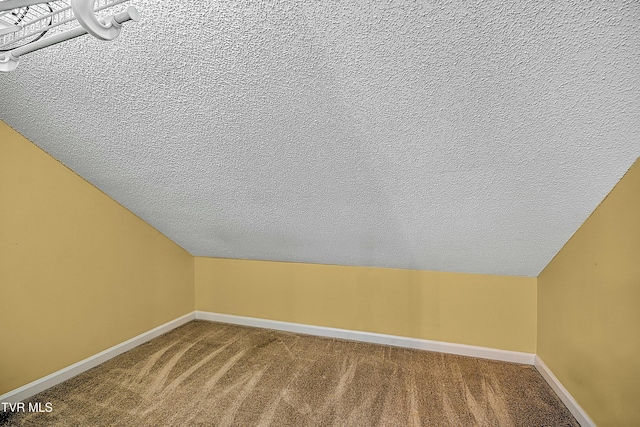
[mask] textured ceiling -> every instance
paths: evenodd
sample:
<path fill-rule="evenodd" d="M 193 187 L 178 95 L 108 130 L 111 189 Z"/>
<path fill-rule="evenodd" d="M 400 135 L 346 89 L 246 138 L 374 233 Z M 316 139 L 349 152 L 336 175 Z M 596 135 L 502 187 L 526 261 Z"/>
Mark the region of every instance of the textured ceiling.
<path fill-rule="evenodd" d="M 142 22 L 128 24 L 118 40 L 103 43 L 87 36 L 24 57 L 16 73 L 0 75 L 0 118 L 194 255 L 536 276 L 617 182 L 640 153 L 640 4 L 636 2 L 445 2 L 434 4 L 424 1 L 159 1 L 131 1 L 142 13 Z"/>

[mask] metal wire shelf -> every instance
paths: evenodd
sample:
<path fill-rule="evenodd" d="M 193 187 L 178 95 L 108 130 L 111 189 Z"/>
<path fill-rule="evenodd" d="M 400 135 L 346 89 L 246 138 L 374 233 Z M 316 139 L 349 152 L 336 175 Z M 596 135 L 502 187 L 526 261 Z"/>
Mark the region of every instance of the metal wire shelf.
<path fill-rule="evenodd" d="M 51 1 L 33 0 L 0 0 L 0 71 L 12 71 L 17 65 L 17 59 L 21 55 L 88 33 L 102 40 L 110 40 L 118 36 L 122 23 L 131 20 L 137 21 L 139 17 L 137 11 L 131 6 L 123 12 L 114 15 L 114 7 L 129 0 L 55 0 Z"/>
<path fill-rule="evenodd" d="M 54 34 L 56 30 L 61 31 L 78 25 L 69 2 L 64 0 L 57 0 L 44 3 L 23 7 L 9 11 L 0 12 L 0 34 L 5 33 L 0 40 L 0 50 L 9 50 L 27 42 L 34 41 L 35 38 L 45 34 Z M 94 8 L 94 12 L 100 12 L 129 0 L 96 0 Z M 0 4 L 6 0 L 0 0 Z"/>

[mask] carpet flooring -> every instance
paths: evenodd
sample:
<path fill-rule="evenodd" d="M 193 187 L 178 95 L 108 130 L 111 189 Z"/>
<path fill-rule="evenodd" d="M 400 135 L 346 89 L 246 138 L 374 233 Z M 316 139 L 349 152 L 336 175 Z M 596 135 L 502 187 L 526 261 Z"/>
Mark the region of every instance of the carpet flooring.
<path fill-rule="evenodd" d="M 388 426 L 580 426 L 533 366 L 310 336 L 203 321 L 193 321 L 33 397 L 26 403 L 50 403 L 51 412 L 2 413 L 2 425 L 12 426 Z"/>

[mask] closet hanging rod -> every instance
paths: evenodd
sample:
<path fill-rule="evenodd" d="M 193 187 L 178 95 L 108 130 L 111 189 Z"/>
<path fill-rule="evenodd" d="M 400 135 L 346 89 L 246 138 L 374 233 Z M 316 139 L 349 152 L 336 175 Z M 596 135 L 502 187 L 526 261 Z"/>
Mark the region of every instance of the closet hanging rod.
<path fill-rule="evenodd" d="M 72 22 L 76 19 L 70 11 L 71 7 L 70 5 L 63 8 L 57 9 L 51 12 L 39 15 L 38 20 L 42 21 L 48 19 L 52 22 L 55 21 L 55 24 L 49 25 L 47 30 Z M 15 43 L 41 33 L 42 29 L 38 26 L 30 23 L 29 26 L 34 28 L 30 31 L 22 31 L 22 35 L 13 37 L 10 43 Z M 111 2 L 95 8 L 93 12 L 98 12 L 103 10 L 128 1 L 129 0 L 113 0 Z M 3 32 L 8 33 L 16 32 L 17 28 L 12 29 L 8 28 L 4 30 L 0 30 L 0 36 Z M 0 17 L 4 14 L 0 13 Z M 4 2 L 0 2 L 1 5 Z M 6 15 L 8 12 L 4 12 Z"/>
<path fill-rule="evenodd" d="M 9 54 L 16 58 L 16 59 L 25 54 L 30 53 L 43 48 L 55 45 L 74 38 L 87 34 L 87 30 L 81 26 L 54 35 L 22 46 L 9 51 Z M 111 19 L 112 25 L 117 27 L 121 26 L 123 22 L 134 21 L 139 21 L 139 15 L 137 11 L 134 7 L 130 6 L 127 10 L 115 15 L 110 16 L 105 20 L 100 21 L 104 24 L 108 23 Z"/>
<path fill-rule="evenodd" d="M 124 11 L 99 18 L 96 13 L 123 3 L 128 0 L 0 0 L 0 72 L 9 72 L 15 70 L 18 65 L 20 56 L 84 35 L 88 33 L 101 40 L 111 40 L 117 37 L 120 33 L 123 23 L 129 21 L 139 21 L 139 13 L 132 5 Z"/>

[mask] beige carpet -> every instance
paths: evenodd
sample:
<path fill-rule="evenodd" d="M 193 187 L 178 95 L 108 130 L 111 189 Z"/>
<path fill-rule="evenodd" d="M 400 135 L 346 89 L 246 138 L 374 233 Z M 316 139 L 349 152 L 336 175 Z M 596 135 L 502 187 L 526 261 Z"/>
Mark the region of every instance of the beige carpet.
<path fill-rule="evenodd" d="M 530 366 L 413 350 L 315 337 L 201 321 L 193 321 L 32 398 L 29 402 L 51 403 L 53 411 L 49 413 L 2 414 L 3 425 L 14 426 L 349 426 L 578 426 L 576 421 L 534 368 Z"/>

